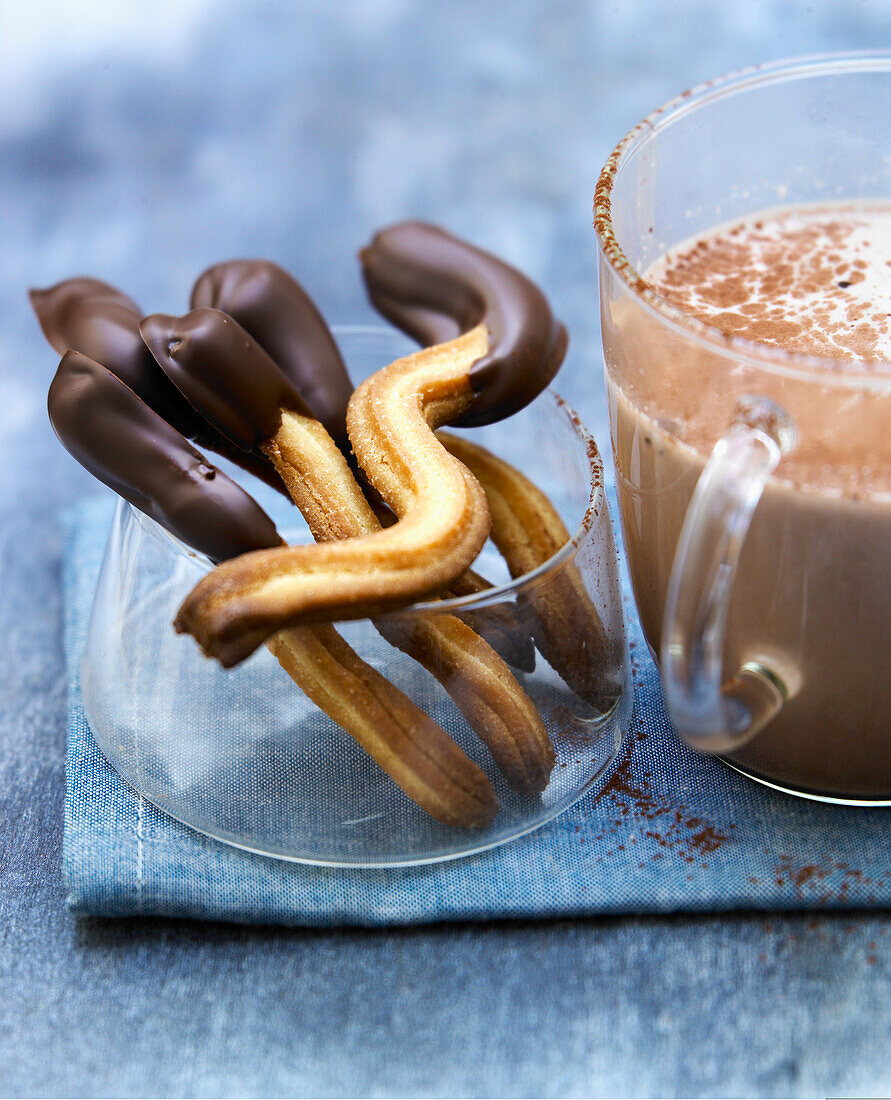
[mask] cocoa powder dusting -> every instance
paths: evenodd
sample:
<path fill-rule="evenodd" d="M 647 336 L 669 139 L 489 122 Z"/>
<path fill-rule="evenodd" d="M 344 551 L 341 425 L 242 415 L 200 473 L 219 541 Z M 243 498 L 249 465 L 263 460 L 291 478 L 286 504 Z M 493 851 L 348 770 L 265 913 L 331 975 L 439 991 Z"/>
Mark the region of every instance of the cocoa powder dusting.
<path fill-rule="evenodd" d="M 629 736 L 625 743 L 624 755 L 596 799 L 598 806 L 607 803 L 618 812 L 619 817 L 606 826 L 597 839 L 616 834 L 618 828 L 626 826 L 630 817 L 649 826 L 641 830 L 643 836 L 655 843 L 659 849 L 650 859 L 657 862 L 669 854 L 691 865 L 708 866 L 708 857 L 731 841 L 729 833 L 701 818 L 687 809 L 668 792 L 654 789 L 649 772 L 639 778 L 633 775 L 632 769 L 635 747 L 646 735 L 637 729 L 638 736 Z"/>
<path fill-rule="evenodd" d="M 721 228 L 693 243 L 683 244 L 661 258 L 645 275 L 652 290 L 687 315 L 717 329 L 727 337 L 737 337 L 794 353 L 862 364 L 883 362 L 891 352 L 888 334 L 889 287 L 883 266 L 891 211 L 881 206 L 866 212 L 854 207 L 782 210 L 757 221 Z"/>
<path fill-rule="evenodd" d="M 800 863 L 786 854 L 780 856 L 775 868 L 775 884 L 781 888 L 791 884 L 798 897 L 822 904 L 844 902 L 853 886 L 871 888 L 865 900 L 870 904 L 875 904 L 876 890 L 887 886 L 887 876 L 875 878 L 841 860 L 829 859 L 820 863 Z"/>

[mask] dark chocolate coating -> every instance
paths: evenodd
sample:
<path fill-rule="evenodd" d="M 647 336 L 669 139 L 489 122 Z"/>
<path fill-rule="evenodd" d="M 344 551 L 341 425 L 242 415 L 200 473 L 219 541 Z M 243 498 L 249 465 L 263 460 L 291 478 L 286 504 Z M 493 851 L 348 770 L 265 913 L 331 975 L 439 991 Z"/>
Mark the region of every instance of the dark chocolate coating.
<path fill-rule="evenodd" d="M 214 308 L 196 308 L 183 317 L 152 315 L 141 322 L 142 336 L 163 370 L 193 407 L 218 430 L 239 447 L 250 451 L 275 435 L 280 425 L 282 408 L 288 408 L 308 416 L 313 415 L 291 383 L 265 351 L 233 318 Z"/>
<path fill-rule="evenodd" d="M 64 446 L 89 472 L 197 551 L 218 562 L 249 551 L 277 546 L 282 542 L 271 519 L 248 494 L 205 459 L 191 444 L 108 369 L 78 351 L 68 351 L 63 357 L 49 390 L 48 411 L 53 427 Z"/>
<path fill-rule="evenodd" d="M 197 414 L 159 367 L 140 335 L 139 326 L 142 315 L 134 302 L 112 286 L 91 278 L 81 277 L 67 280 L 45 291 L 31 290 L 30 298 L 45 336 L 60 355 L 69 350 L 77 350 L 105 366 L 175 428 L 202 447 L 221 454 L 279 491 L 285 493 L 282 482 L 264 459 L 241 453 Z"/>
<path fill-rule="evenodd" d="M 471 367 L 470 380 L 476 394 L 472 406 L 455 424 L 467 427 L 495 422 L 514 413 L 533 400 L 551 382 L 565 356 L 568 339 L 565 327 L 555 319 L 545 296 L 534 283 L 512 266 L 432 225 L 407 220 L 380 231 L 360 254 L 364 280 L 371 302 L 380 313 L 414 339 L 427 346 L 450 340 L 484 322 L 489 332 L 489 352 Z"/>
<path fill-rule="evenodd" d="M 271 357 L 300 394 L 311 411 L 341 446 L 347 441 L 345 417 L 353 387 L 332 334 L 317 308 L 298 283 L 284 269 L 269 261 L 236 260 L 215 265 L 203 273 L 195 283 L 191 297 L 191 307 L 209 307 L 223 311 L 235 319 Z"/>
<path fill-rule="evenodd" d="M 46 290 L 31 290 L 28 295 L 48 343 L 61 355 L 70 350 L 78 351 L 109 369 L 154 410 L 184 435 L 194 439 L 203 427 L 199 418 L 159 368 L 140 337 L 139 326 L 142 314 L 135 302 L 114 287 L 93 278 L 79 277 L 66 280 Z"/>

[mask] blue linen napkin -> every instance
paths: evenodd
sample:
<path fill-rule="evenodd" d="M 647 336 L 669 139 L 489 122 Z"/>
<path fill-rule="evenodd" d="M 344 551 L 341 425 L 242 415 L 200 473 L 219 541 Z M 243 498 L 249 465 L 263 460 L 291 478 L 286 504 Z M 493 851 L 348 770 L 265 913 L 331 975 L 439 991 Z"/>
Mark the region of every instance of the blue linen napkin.
<path fill-rule="evenodd" d="M 393 925 L 439 921 L 750 909 L 774 910 L 880 907 L 891 904 L 891 835 L 887 810 L 831 807 L 786 796 L 747 780 L 715 760 L 691 752 L 671 734 L 662 705 L 657 672 L 649 656 L 630 600 L 627 607 L 636 695 L 636 711 L 623 748 L 603 783 L 558 819 L 529 836 L 489 852 L 449 863 L 395 870 L 348 870 L 310 867 L 244 853 L 196 833 L 163 814 L 124 783 L 96 748 L 81 705 L 78 666 L 112 508 L 110 499 L 89 501 L 66 515 L 67 541 L 63 579 L 70 712 L 63 871 L 72 912 L 100 916 L 154 915 L 289 925 Z"/>

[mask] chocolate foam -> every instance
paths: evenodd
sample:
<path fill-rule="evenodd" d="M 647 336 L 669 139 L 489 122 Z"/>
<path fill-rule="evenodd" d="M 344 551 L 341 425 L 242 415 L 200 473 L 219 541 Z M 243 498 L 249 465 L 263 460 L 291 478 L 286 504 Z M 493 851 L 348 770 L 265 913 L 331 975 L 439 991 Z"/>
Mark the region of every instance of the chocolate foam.
<path fill-rule="evenodd" d="M 144 319 L 140 326 L 143 338 L 160 367 L 194 408 L 228 439 L 245 450 L 252 450 L 275 435 L 280 425 L 282 409 L 287 408 L 308 416 L 314 415 L 289 380 L 265 351 L 233 318 L 216 309 L 200 307 L 181 317 L 156 314 Z"/>
<path fill-rule="evenodd" d="M 378 232 L 360 255 L 363 276 L 372 305 L 390 321 L 424 346 L 448 341 L 484 322 L 489 332 L 489 351 L 471 367 L 470 380 L 476 394 L 472 406 L 455 424 L 467 427 L 492 423 L 513 414 L 533 400 L 553 379 L 565 356 L 568 339 L 565 327 L 554 318 L 544 294 L 526 276 L 506 263 L 432 225 L 407 220 Z"/>
<path fill-rule="evenodd" d="M 646 281 L 663 297 L 685 313 L 727 334 L 793 353 L 862 364 L 891 361 L 891 206 L 860 209 L 850 207 L 800 208 L 764 213 L 753 219 L 718 228 L 694 242 L 686 242 L 667 253 L 645 273 Z"/>
<path fill-rule="evenodd" d="M 107 368 L 78 351 L 67 351 L 63 357 L 49 390 L 48 403 L 49 418 L 62 444 L 90 473 L 191 547 L 217 562 L 257 549 L 273 548 L 282 542 L 271 519 L 247 493 L 216 468 L 175 429 Z"/>
<path fill-rule="evenodd" d="M 198 278 L 192 290 L 191 307 L 211 307 L 227 313 L 237 321 L 275 362 L 299 393 L 312 413 L 324 426 L 341 447 L 347 446 L 346 411 L 353 387 L 339 351 L 327 324 L 313 302 L 288 272 L 270 261 L 236 260 L 212 266 Z"/>

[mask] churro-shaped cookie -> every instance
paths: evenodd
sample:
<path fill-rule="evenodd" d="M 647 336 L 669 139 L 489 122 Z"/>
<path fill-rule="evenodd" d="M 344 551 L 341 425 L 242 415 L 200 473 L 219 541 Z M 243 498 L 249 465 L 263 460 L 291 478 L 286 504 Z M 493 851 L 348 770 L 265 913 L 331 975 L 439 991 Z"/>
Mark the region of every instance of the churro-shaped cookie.
<path fill-rule="evenodd" d="M 534 637 L 539 650 L 573 691 L 601 712 L 607 712 L 621 693 L 615 674 L 621 666 L 621 641 L 609 635 L 586 589 L 579 572 L 570 561 L 557 566 L 545 586 L 530 588 L 528 597 L 538 619 Z M 491 536 L 515 578 L 542 566 L 570 541 L 569 532 L 550 500 L 536 485 L 508 463 L 466 439 L 443 432 L 439 436 L 450 452 L 472 471 L 486 492 L 492 520 Z"/>
<path fill-rule="evenodd" d="M 292 276 L 276 264 L 261 260 L 235 260 L 213 265 L 196 280 L 191 295 L 191 308 L 209 307 L 226 313 L 242 326 L 266 352 L 297 391 L 314 417 L 318 419 L 342 449 L 348 448 L 345 419 L 347 407 L 353 387 L 333 335 L 312 300 Z"/>
<path fill-rule="evenodd" d="M 370 300 L 382 315 L 425 347 L 449 341 L 481 324 L 488 334 L 486 348 L 470 368 L 468 379 L 473 398 L 449 423 L 466 427 L 492 423 L 513 414 L 533 400 L 552 380 L 564 358 L 568 340 L 566 329 L 554 316 L 542 291 L 515 267 L 433 225 L 408 220 L 381 230 L 360 254 L 362 272 Z"/>
<path fill-rule="evenodd" d="M 465 411 L 450 423 L 468 426 L 495 421 L 516 411 L 540 393 L 562 362 L 568 341 L 564 327 L 555 320 L 541 291 L 515 268 L 436 227 L 416 222 L 402 222 L 378 233 L 360 257 L 370 300 L 383 315 L 422 344 L 431 345 L 479 325 L 489 332 L 489 349 L 472 367 L 470 379 L 476 395 Z M 542 653 L 575 692 L 600 710 L 608 709 L 617 694 L 613 675 L 615 649 L 575 570 L 566 566 L 544 591 L 532 597 L 539 625 L 535 640 Z M 515 578 L 535 568 L 555 554 L 569 540 L 569 533 L 545 495 L 509 465 L 469 443 L 451 438 L 448 445 L 485 487 L 492 511 L 492 536 Z"/>
<path fill-rule="evenodd" d="M 331 436 L 301 408 L 300 396 L 287 386 L 276 365 L 229 317 L 206 310 L 195 325 L 194 313 L 183 319 L 149 318 L 144 325 L 145 336 L 164 368 L 198 410 L 242 445 L 257 445 L 271 460 L 318 541 L 361 538 L 380 532 L 380 524 Z M 432 614 L 423 618 L 400 619 L 399 615 L 379 619 L 376 624 L 383 636 L 426 668 L 443 684 L 473 729 L 477 732 L 512 785 L 525 793 L 536 793 L 546 786 L 553 763 L 553 748 L 535 707 L 495 651 L 465 623 L 455 616 Z M 392 495 L 393 508 L 410 507 L 412 501 Z M 277 403 L 273 417 L 264 403 L 271 394 Z M 262 436 L 274 419 L 278 425 L 271 438 Z M 385 409 L 382 416 L 385 421 L 393 415 Z"/>
<path fill-rule="evenodd" d="M 487 539 L 489 520 L 484 493 L 475 480 L 437 441 L 431 427 L 468 397 L 467 368 L 486 347 L 483 330 L 458 342 L 448 356 L 420 354 L 391 374 L 390 394 L 381 401 L 376 444 L 369 438 L 366 453 L 369 465 L 377 470 L 401 462 L 404 479 L 399 492 L 383 495 L 400 520 L 390 528 L 342 541 L 261 551 L 223 564 L 197 585 L 181 607 L 176 626 L 193 634 L 208 654 L 229 666 L 247 657 L 256 645 L 257 633 L 312 621 L 373 616 L 441 590 L 465 572 Z M 202 409 L 236 440 L 240 434 L 248 448 L 275 437 L 281 426 L 281 414 L 293 390 L 279 373 L 263 391 L 250 372 L 238 378 L 215 379 L 203 395 Z M 217 325 L 214 338 L 229 345 L 221 348 L 221 362 L 244 350 L 258 358 L 264 354 L 235 322 L 216 311 L 199 309 L 182 318 L 148 317 L 142 324 L 143 337 L 173 378 L 190 341 L 210 325 Z M 309 512 L 326 512 L 332 481 L 341 482 L 349 472 L 345 460 L 337 467 L 335 457 L 315 468 L 316 456 L 308 453 L 305 477 L 315 467 Z M 237 412 L 246 389 L 261 400 L 266 422 L 249 423 Z M 320 460 L 327 434 L 318 423 Z M 176 324 L 177 340 L 167 339 L 172 324 Z M 411 449 L 404 449 L 402 439 L 416 441 Z"/>
<path fill-rule="evenodd" d="M 64 446 L 94 475 L 193 548 L 216 561 L 281 542 L 272 522 L 252 498 L 211 464 L 114 374 L 79 352 L 66 353 L 50 388 L 48 403 L 51 422 Z M 416 803 L 439 821 L 454 826 L 481 827 L 489 824 L 497 811 L 497 801 L 487 777 L 434 721 L 356 654 L 329 624 L 282 631 L 267 641 L 270 651 L 306 695 L 357 741 Z"/>
<path fill-rule="evenodd" d="M 311 298 L 290 274 L 272 262 L 259 260 L 233 260 L 217 264 L 203 272 L 196 281 L 191 292 L 191 308 L 210 307 L 230 315 L 262 347 L 293 386 L 313 416 L 320 421 L 344 453 L 356 473 L 346 429 L 346 413 L 353 386 L 333 335 Z M 465 611 L 459 616 L 484 637 L 509 664 L 524 671 L 534 670 L 535 650 L 528 635 L 507 606 L 487 609 L 485 616 Z M 463 596 L 479 594 L 492 586 L 486 580 L 469 570 L 442 595 Z M 385 527 L 393 517 L 372 492 L 370 502 Z M 368 497 L 368 485 L 359 483 Z M 314 533 L 317 540 L 325 537 Z"/>
<path fill-rule="evenodd" d="M 382 636 L 421 664 L 440 681 L 470 725 L 487 746 L 500 770 L 515 789 L 527 794 L 539 793 L 547 784 L 554 761 L 554 749 L 535 706 L 494 649 L 466 623 L 454 615 L 432 613 L 424 618 L 389 615 L 374 621 Z M 379 522 L 370 507 L 363 511 L 355 497 L 362 494 L 353 478 L 329 478 L 326 482 L 326 509 L 314 508 L 315 494 L 306 490 L 310 475 L 307 454 L 313 457 L 313 471 L 319 470 L 319 459 L 314 447 L 318 438 L 304 416 L 284 411 L 281 430 L 265 449 L 298 505 L 306 499 L 310 505 L 302 508 L 315 539 L 360 537 L 379 529 Z"/>
<path fill-rule="evenodd" d="M 283 543 L 271 519 L 244 490 L 213 465 L 193 445 L 107 368 L 80 352 L 69 351 L 63 356 L 48 392 L 48 413 L 54 430 L 69 453 L 95 477 L 191 547 L 216 562 L 250 551 Z"/>

